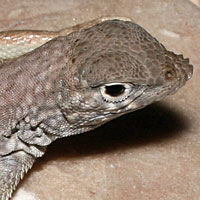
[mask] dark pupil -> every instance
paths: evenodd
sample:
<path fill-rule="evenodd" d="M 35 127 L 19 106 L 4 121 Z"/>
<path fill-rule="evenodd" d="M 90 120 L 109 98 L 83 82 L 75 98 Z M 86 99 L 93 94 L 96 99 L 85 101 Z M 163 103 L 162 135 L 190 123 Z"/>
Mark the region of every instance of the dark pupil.
<path fill-rule="evenodd" d="M 111 96 L 115 97 L 120 95 L 124 93 L 125 87 L 122 85 L 115 85 L 111 86 L 106 86 L 106 93 L 110 95 Z"/>

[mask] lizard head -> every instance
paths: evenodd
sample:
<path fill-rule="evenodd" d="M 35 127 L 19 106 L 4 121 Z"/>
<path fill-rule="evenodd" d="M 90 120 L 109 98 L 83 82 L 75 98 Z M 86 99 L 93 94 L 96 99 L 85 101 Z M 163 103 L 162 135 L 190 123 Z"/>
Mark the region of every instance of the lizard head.
<path fill-rule="evenodd" d="M 184 59 L 182 55 L 177 55 L 169 51 L 153 37 L 141 27 L 134 23 L 128 21 L 114 20 L 107 20 L 90 28 L 74 32 L 67 37 L 71 44 L 70 59 L 68 65 L 68 70 L 62 72 L 60 83 L 59 104 L 68 121 L 76 127 L 80 128 L 81 132 L 92 129 L 106 122 L 123 114 L 134 111 L 161 99 L 168 95 L 176 92 L 181 87 L 191 78 L 193 68 L 188 59 Z"/>

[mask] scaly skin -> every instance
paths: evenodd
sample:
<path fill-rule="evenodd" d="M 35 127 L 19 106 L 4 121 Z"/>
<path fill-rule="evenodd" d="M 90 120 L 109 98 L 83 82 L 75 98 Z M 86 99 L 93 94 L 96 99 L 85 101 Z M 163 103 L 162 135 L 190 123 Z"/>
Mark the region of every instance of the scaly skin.
<path fill-rule="evenodd" d="M 90 23 L 89 28 L 86 26 L 79 26 L 80 30 L 73 31 L 65 36 L 60 36 L 46 43 L 40 47 L 15 59 L 6 62 L 2 56 L 3 63 L 0 67 L 0 199 L 5 200 L 9 199 L 20 180 L 32 165 L 37 157 L 41 157 L 45 152 L 47 146 L 56 139 L 85 132 L 93 129 L 119 116 L 139 109 L 161 99 L 170 94 L 174 93 L 181 87 L 191 78 L 193 68 L 188 59 L 184 59 L 182 55 L 177 55 L 166 50 L 164 46 L 160 43 L 141 27 L 130 21 L 116 20 L 113 19 Z"/>

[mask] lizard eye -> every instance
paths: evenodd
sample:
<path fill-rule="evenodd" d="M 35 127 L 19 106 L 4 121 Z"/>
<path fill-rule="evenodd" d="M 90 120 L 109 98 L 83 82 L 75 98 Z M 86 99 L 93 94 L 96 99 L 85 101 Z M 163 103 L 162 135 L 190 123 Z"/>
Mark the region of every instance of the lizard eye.
<path fill-rule="evenodd" d="M 123 94 L 125 90 L 125 87 L 122 85 L 113 85 L 109 86 L 105 86 L 105 90 L 106 94 L 111 95 L 109 96 L 115 97 L 119 96 Z"/>
<path fill-rule="evenodd" d="M 100 88 L 101 94 L 104 100 L 108 101 L 109 102 L 119 102 L 123 101 L 127 98 L 128 98 L 130 93 L 132 89 L 131 84 L 123 83 L 109 83 L 111 84 L 106 84 Z"/>

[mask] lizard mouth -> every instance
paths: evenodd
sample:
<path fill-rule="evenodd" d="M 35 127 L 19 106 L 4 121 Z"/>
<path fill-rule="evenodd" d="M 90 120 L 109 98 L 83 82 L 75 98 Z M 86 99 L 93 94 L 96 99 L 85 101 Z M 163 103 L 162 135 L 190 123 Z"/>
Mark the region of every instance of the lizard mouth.
<path fill-rule="evenodd" d="M 136 98 L 134 102 L 138 104 L 140 104 L 141 101 L 143 106 L 146 106 L 154 102 L 159 101 L 164 98 L 168 95 L 170 95 L 175 94 L 180 87 L 178 83 L 175 83 L 172 85 L 156 86 L 147 88 L 137 99 Z"/>
<path fill-rule="evenodd" d="M 124 111 L 122 111 L 120 115 L 123 115 L 121 114 L 132 112 L 136 110 L 142 109 L 142 108 L 162 99 L 169 95 L 176 93 L 179 88 L 180 88 L 178 83 L 176 83 L 172 85 L 156 86 L 147 86 L 142 93 L 135 97 L 131 97 L 131 96 L 129 97 L 133 99 L 131 101 L 126 107 L 125 105 Z"/>
<path fill-rule="evenodd" d="M 129 113 L 142 108 L 154 102 L 154 101 L 158 101 L 168 95 L 170 92 L 166 86 L 166 89 L 164 93 L 163 91 L 163 87 L 147 86 L 143 86 L 143 88 L 141 92 L 136 95 L 133 94 L 135 93 L 130 94 L 130 95 L 126 100 L 125 98 L 124 102 L 111 103 L 109 104 L 113 104 L 113 109 L 107 111 L 99 114 L 97 117 L 92 117 L 86 121 L 85 120 L 84 125 L 87 124 L 90 126 L 94 126 L 98 125 L 99 126 L 111 120 L 127 113 Z M 161 93 L 162 91 L 162 95 Z"/>
<path fill-rule="evenodd" d="M 80 125 L 84 126 L 88 126 L 91 129 L 95 128 L 99 126 L 112 120 L 113 119 L 125 114 L 128 113 L 141 109 L 146 106 L 149 105 L 154 102 L 159 101 L 169 95 L 175 94 L 179 88 L 183 86 L 188 79 L 190 79 L 192 73 L 191 68 L 188 68 L 189 72 L 185 72 L 185 76 L 187 75 L 187 79 L 186 77 L 179 77 L 178 80 L 162 85 L 141 85 L 143 86 L 134 85 L 135 89 L 129 89 L 127 90 L 131 92 L 128 95 L 120 101 L 109 101 L 106 99 L 102 98 L 104 102 L 105 107 L 101 107 L 102 111 L 102 112 L 98 113 L 98 116 L 91 116 Z M 104 88 L 103 92 L 106 89 Z"/>

